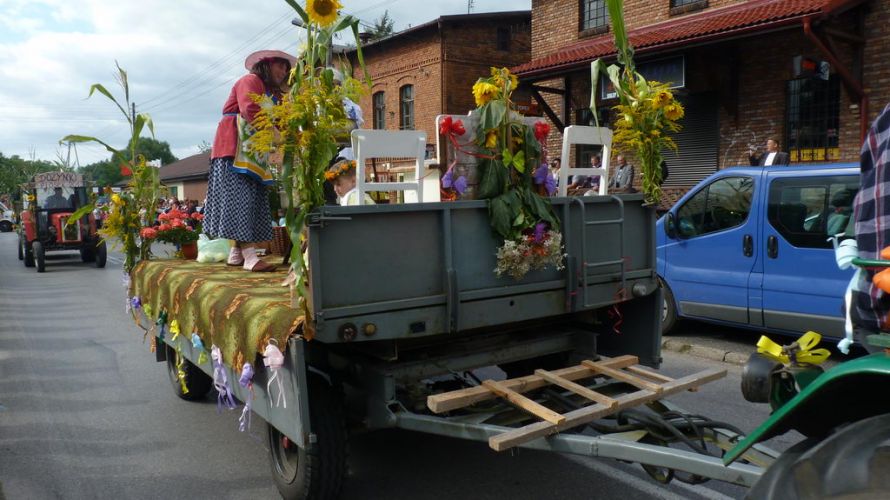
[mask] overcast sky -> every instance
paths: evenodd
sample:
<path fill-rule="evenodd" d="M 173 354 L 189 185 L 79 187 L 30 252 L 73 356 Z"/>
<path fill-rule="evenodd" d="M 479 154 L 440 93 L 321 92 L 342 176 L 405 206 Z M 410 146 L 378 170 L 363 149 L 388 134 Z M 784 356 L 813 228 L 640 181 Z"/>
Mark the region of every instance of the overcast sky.
<path fill-rule="evenodd" d="M 58 145 L 58 140 L 68 134 L 94 135 L 118 148 L 125 146 L 128 134 L 122 115 L 112 103 L 98 94 L 86 100 L 90 84 L 101 83 L 117 96 L 122 94 L 114 79 L 116 59 L 129 75 L 131 97 L 139 111 L 152 114 L 157 139 L 167 141 L 179 159 L 196 153 L 199 143 L 212 141 L 222 105 L 234 81 L 244 73 L 243 60 L 254 50 L 273 48 L 295 52 L 301 31 L 289 23 L 296 13 L 282 0 L 0 0 L 0 153 L 52 161 L 69 152 Z M 388 9 L 397 31 L 433 20 L 440 15 L 467 14 L 468 0 L 340 0 L 346 11 L 370 24 Z M 531 0 L 473 0 L 473 13 L 530 9 Z M 84 165 L 110 157 L 100 145 L 77 145 L 79 164 Z"/>

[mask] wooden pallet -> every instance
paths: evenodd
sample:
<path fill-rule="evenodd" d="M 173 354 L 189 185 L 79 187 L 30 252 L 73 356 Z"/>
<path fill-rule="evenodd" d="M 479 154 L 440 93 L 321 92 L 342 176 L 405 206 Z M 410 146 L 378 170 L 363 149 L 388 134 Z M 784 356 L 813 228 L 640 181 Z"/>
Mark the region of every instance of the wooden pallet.
<path fill-rule="evenodd" d="M 538 370 L 532 375 L 502 381 L 484 380 L 480 386 L 429 396 L 426 404 L 435 414 L 462 408 L 486 400 L 501 398 L 541 420 L 489 438 L 489 446 L 498 452 L 515 447 L 532 440 L 579 426 L 626 408 L 637 406 L 673 394 L 687 390 L 693 390 L 704 384 L 726 376 L 726 369 L 710 369 L 678 379 L 673 379 L 638 365 L 638 358 L 634 356 L 622 356 L 596 362 L 583 360 L 579 365 L 552 371 Z M 591 404 L 564 414 L 558 413 L 521 394 L 553 384 L 589 400 Z M 600 393 L 579 384 L 574 381 L 595 377 L 606 377 L 629 384 L 639 390 L 613 397 Z"/>

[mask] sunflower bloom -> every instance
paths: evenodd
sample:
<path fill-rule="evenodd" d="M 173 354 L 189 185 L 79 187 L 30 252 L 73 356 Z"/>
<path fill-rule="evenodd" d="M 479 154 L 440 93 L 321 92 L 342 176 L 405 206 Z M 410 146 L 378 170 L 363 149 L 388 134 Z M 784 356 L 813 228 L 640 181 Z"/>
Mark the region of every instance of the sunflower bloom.
<path fill-rule="evenodd" d="M 672 94 L 668 91 L 662 90 L 657 93 L 654 99 L 654 103 L 657 108 L 661 108 L 666 106 L 672 102 L 673 98 Z"/>
<path fill-rule="evenodd" d="M 685 113 L 683 108 L 680 104 L 676 103 L 672 103 L 664 107 L 664 112 L 665 116 L 668 120 L 675 121 L 683 117 Z"/>
<path fill-rule="evenodd" d="M 481 107 L 497 96 L 499 89 L 498 87 L 490 83 L 483 81 L 477 81 L 472 90 L 477 107 Z"/>
<path fill-rule="evenodd" d="M 307 0 L 305 9 L 311 21 L 323 27 L 329 26 L 335 22 L 338 16 L 338 10 L 343 7 L 338 0 Z"/>

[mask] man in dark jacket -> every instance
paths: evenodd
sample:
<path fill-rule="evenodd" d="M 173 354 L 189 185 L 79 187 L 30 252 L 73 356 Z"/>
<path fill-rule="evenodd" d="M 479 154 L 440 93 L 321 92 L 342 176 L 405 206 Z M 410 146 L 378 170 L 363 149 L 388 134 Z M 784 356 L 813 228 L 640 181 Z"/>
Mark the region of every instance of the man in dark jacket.
<path fill-rule="evenodd" d="M 790 165 L 790 158 L 788 153 L 779 151 L 778 145 L 777 141 L 772 138 L 769 138 L 766 143 L 766 152 L 758 157 L 753 149 L 749 150 L 749 160 L 751 166 Z"/>

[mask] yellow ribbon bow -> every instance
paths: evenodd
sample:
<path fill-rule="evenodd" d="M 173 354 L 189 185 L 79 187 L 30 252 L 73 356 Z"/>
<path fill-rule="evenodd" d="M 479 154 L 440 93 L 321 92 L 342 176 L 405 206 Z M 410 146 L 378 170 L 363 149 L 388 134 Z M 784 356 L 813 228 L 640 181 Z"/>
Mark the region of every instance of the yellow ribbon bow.
<path fill-rule="evenodd" d="M 762 336 L 757 343 L 757 352 L 773 360 L 786 365 L 793 363 L 802 364 L 819 365 L 828 359 L 830 352 L 824 348 L 813 349 L 818 345 L 822 338 L 820 334 L 812 331 L 809 331 L 789 346 L 782 346 L 774 342 L 766 336 Z"/>
<path fill-rule="evenodd" d="M 169 332 L 173 335 L 171 339 L 171 341 L 175 341 L 180 333 L 180 327 L 178 322 L 175 318 L 171 323 L 169 327 Z"/>

